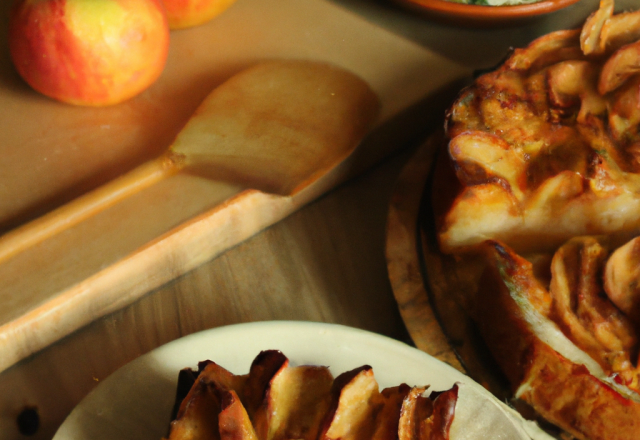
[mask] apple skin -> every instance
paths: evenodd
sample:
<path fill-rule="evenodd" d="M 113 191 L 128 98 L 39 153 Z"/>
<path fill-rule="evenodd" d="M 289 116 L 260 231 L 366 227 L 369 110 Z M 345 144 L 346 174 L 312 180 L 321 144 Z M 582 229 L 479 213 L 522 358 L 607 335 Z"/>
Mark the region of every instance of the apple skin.
<path fill-rule="evenodd" d="M 156 81 L 164 69 L 167 60 L 170 38 L 168 24 L 161 0 L 17 0 L 10 13 L 9 34 L 9 47 L 12 60 L 19 74 L 35 90 L 54 99 L 67 103 L 79 105 L 102 106 L 120 103 L 140 93 Z"/>
<path fill-rule="evenodd" d="M 236 1 L 234 0 L 164 0 L 165 9 L 170 28 L 173 29 L 182 29 L 197 26 L 206 23 L 226 10 Z"/>

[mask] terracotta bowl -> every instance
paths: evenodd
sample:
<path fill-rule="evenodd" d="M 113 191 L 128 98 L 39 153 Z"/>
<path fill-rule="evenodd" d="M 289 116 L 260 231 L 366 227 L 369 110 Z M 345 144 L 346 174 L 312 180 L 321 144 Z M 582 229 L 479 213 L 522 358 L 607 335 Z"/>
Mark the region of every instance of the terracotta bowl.
<path fill-rule="evenodd" d="M 480 27 L 516 25 L 524 21 L 565 8 L 580 0 L 544 0 L 534 3 L 510 6 L 489 6 L 464 4 L 446 0 L 394 0 L 401 5 L 430 17 L 451 24 Z"/>

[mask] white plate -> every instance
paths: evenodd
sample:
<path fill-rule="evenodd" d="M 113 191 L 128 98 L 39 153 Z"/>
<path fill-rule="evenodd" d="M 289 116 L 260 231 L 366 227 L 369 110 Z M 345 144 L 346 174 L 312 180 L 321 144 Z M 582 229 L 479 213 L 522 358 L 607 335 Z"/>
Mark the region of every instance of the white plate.
<path fill-rule="evenodd" d="M 541 438 L 532 432 L 541 433 L 533 426 L 524 422 L 483 388 L 461 373 L 427 354 L 395 340 L 365 331 L 337 325 L 306 322 L 277 321 L 234 325 L 200 332 L 177 340 L 158 348 L 123 367 L 107 378 L 75 408 L 54 436 L 54 440 L 159 440 L 166 435 L 175 394 L 178 371 L 186 367 L 196 368 L 198 361 L 210 359 L 236 374 L 246 374 L 254 358 L 263 349 L 278 349 L 288 357 L 293 365 L 309 364 L 329 366 L 334 376 L 362 365 L 371 365 L 381 389 L 404 382 L 410 385 L 431 385 L 434 390 L 448 389 L 455 383 L 461 384 L 452 433 L 452 439 L 518 439 Z"/>

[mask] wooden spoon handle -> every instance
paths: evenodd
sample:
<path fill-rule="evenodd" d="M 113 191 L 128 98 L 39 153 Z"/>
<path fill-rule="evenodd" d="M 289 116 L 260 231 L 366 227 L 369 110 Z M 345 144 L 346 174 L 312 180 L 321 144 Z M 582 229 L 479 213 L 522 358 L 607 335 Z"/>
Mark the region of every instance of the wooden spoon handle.
<path fill-rule="evenodd" d="M 29 248 L 61 232 L 102 211 L 124 199 L 140 191 L 177 172 L 181 169 L 181 163 L 170 154 L 166 154 L 145 163 L 116 179 L 30 222 L 8 232 L 0 237 L 0 262 L 4 261 Z"/>

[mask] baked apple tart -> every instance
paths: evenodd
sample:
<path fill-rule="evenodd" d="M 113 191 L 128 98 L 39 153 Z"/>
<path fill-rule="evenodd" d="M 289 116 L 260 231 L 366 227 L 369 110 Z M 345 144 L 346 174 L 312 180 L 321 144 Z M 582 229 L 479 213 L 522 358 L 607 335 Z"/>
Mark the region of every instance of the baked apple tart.
<path fill-rule="evenodd" d="M 483 75 L 463 90 L 446 115 L 446 157 L 452 180 L 446 180 L 439 166 L 433 182 L 439 260 L 430 265 L 449 272 L 431 277 L 432 298 L 443 298 L 442 286 L 448 286 L 447 294 L 476 323 L 489 350 L 510 384 L 515 397 L 573 437 L 583 440 L 640 440 L 640 237 L 640 197 L 640 11 L 615 14 L 613 0 L 601 0 L 599 9 L 589 17 L 581 29 L 552 32 L 533 41 L 528 47 L 514 50 L 499 68 Z M 451 198 L 435 197 L 451 188 Z"/>
<path fill-rule="evenodd" d="M 640 232 L 640 25 L 640 11 L 613 14 L 613 0 L 603 0 L 599 10 L 589 17 L 582 29 L 559 31 L 540 37 L 525 48 L 515 50 L 499 68 L 481 76 L 462 92 L 447 114 L 448 153 L 461 188 L 439 222 L 439 241 L 444 253 L 462 252 L 488 239 L 496 239 L 519 251 L 551 250 L 573 236 L 584 235 L 614 234 L 626 238 Z"/>

